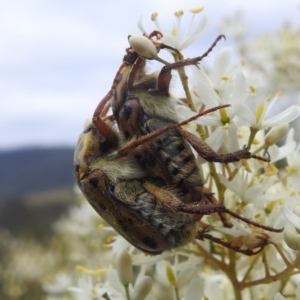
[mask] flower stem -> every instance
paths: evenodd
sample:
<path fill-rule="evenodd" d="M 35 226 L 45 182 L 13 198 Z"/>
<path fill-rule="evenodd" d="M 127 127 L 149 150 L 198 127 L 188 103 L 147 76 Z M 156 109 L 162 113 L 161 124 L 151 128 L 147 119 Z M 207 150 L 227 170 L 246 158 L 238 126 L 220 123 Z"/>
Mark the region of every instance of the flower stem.
<path fill-rule="evenodd" d="M 220 201 L 224 198 L 224 196 L 226 189 L 224 185 L 220 182 L 216 169 L 214 163 L 210 162 L 209 165 L 210 173 L 211 175 L 214 179 L 218 193 L 218 197 Z"/>
<path fill-rule="evenodd" d="M 192 99 L 188 85 L 188 77 L 185 72 L 184 67 L 180 67 L 182 68 L 178 68 L 178 71 L 183 88 L 187 98 L 187 103 L 191 110 L 195 112 L 196 112 L 196 109 L 193 103 Z M 182 54 L 179 58 L 178 54 L 174 53 L 173 56 L 175 61 L 182 60 L 183 58 Z"/>
<path fill-rule="evenodd" d="M 235 295 L 235 300 L 242 300 L 242 295 L 239 282 L 236 275 L 237 275 L 236 270 L 236 254 L 234 251 L 230 250 L 229 251 L 229 260 L 230 260 L 228 272 L 226 273 L 228 277 L 231 282 Z"/>
<path fill-rule="evenodd" d="M 176 287 L 174 287 L 175 294 L 176 298 L 176 300 L 180 300 L 178 288 Z"/>
<path fill-rule="evenodd" d="M 131 300 L 131 298 L 129 292 L 129 286 L 128 285 L 124 286 L 125 288 L 126 296 L 127 300 Z"/>
<path fill-rule="evenodd" d="M 247 147 L 250 149 L 252 143 L 254 139 L 256 134 L 259 130 L 255 128 L 252 128 L 251 126 L 250 131 L 250 136 L 249 138 Z"/>

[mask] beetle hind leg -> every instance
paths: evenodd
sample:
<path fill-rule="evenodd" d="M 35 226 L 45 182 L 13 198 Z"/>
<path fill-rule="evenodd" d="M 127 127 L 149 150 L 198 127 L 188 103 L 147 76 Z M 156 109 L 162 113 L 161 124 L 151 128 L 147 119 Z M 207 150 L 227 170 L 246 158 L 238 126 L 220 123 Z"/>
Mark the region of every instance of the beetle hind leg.
<path fill-rule="evenodd" d="M 203 231 L 199 231 L 196 237 L 196 239 L 202 240 L 203 241 L 205 239 L 209 240 L 215 243 L 225 247 L 236 252 L 241 253 L 245 255 L 250 256 L 255 255 L 261 252 L 268 243 L 267 238 L 258 248 L 257 246 L 257 250 L 247 249 L 243 249 L 239 246 L 234 245 L 233 243 L 227 242 L 219 238 L 213 236 Z"/>

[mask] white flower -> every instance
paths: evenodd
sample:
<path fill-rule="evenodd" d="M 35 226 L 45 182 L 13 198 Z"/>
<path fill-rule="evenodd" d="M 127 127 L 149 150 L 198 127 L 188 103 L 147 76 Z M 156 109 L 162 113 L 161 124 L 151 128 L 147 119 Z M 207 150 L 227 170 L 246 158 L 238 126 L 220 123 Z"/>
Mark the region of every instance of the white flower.
<path fill-rule="evenodd" d="M 183 11 L 175 12 L 176 22 L 171 31 L 171 32 L 163 28 L 160 24 L 158 20 L 158 13 L 153 13 L 151 17 L 152 21 L 154 21 L 158 31 L 159 31 L 163 34 L 163 38 L 159 41 L 180 51 L 190 45 L 198 39 L 201 35 L 204 29 L 206 24 L 206 20 L 203 16 L 194 27 L 193 24 L 196 13 L 197 13 L 203 10 L 200 8 L 191 10 L 192 16 L 188 29 L 185 33 L 181 27 L 181 22 Z M 142 25 L 142 19 L 139 19 L 138 26 L 141 31 L 148 36 L 149 35 Z"/>
<path fill-rule="evenodd" d="M 144 276 L 144 271 L 142 270 L 137 276 L 134 284 L 130 283 L 127 288 L 128 288 L 128 292 L 132 300 L 148 299 L 147 300 L 153 299 L 152 296 L 148 295 L 150 293 L 152 286 L 152 282 L 148 276 Z M 117 270 L 111 270 L 107 272 L 107 292 L 109 299 L 114 300 L 128 300 L 126 293 L 125 286 L 121 282 Z"/>
<path fill-rule="evenodd" d="M 44 284 L 43 287 L 44 291 L 50 294 L 57 294 L 65 292 L 71 285 L 72 281 L 69 274 L 63 273 L 58 273 L 53 280 Z"/>
<path fill-rule="evenodd" d="M 79 300 L 102 300 L 106 299 L 102 297 L 106 292 L 106 290 L 102 285 L 98 284 L 94 284 L 91 276 L 85 275 L 78 280 L 78 285 L 75 287 L 71 287 L 67 289 L 74 294 L 74 299 Z"/>
<path fill-rule="evenodd" d="M 203 103 L 208 108 L 230 103 L 231 107 L 225 109 L 229 111 L 228 118 L 231 119 L 239 110 L 234 109 L 235 104 L 242 104 L 246 102 L 248 93 L 248 87 L 247 78 L 241 70 L 241 64 L 234 66 L 230 64 L 230 62 L 232 55 L 232 49 L 227 47 L 223 49 L 217 54 L 211 74 L 211 76 L 207 75 L 203 68 L 199 68 L 193 67 L 194 83 L 191 88 L 193 97 L 196 107 Z"/>
<path fill-rule="evenodd" d="M 277 292 L 274 298 L 274 300 L 286 300 L 286 298 L 282 296 L 282 294 L 278 292 Z"/>
<path fill-rule="evenodd" d="M 134 247 L 125 239 L 121 236 L 119 235 L 115 235 L 113 238 L 112 242 L 108 245 L 114 255 L 118 253 L 121 250 L 128 250 L 129 253 L 131 253 L 134 251 L 135 247 Z"/>
<path fill-rule="evenodd" d="M 173 264 L 171 264 L 165 260 L 157 263 L 156 268 L 156 272 L 160 282 L 167 287 L 169 287 L 174 291 L 175 289 L 179 291 L 180 295 L 184 291 L 199 270 L 202 260 L 197 257 L 193 255 L 189 255 L 184 253 L 177 252 L 174 258 Z M 199 277 L 199 282 L 201 285 L 201 281 Z M 193 295 L 195 293 L 191 291 Z"/>
<path fill-rule="evenodd" d="M 281 209 L 288 222 L 294 226 L 295 228 L 300 229 L 300 217 L 293 212 L 292 211 L 287 205 L 283 205 Z"/>
<path fill-rule="evenodd" d="M 57 232 L 64 234 L 70 234 L 78 236 L 79 235 L 84 236 L 89 233 L 93 232 L 97 229 L 95 225 L 102 219 L 99 216 L 87 201 L 83 201 L 80 205 L 75 206 L 70 209 L 68 219 L 61 219 L 55 223 L 54 228 Z"/>
<path fill-rule="evenodd" d="M 232 182 L 230 181 L 224 177 L 225 176 L 220 175 L 220 180 L 226 187 L 237 195 L 242 202 L 247 203 L 261 204 L 266 203 L 284 198 L 288 196 L 291 192 L 282 190 L 281 192 L 277 191 L 272 193 L 267 193 L 268 189 L 274 186 L 277 177 L 267 176 L 261 175 L 259 181 L 253 179 L 254 174 L 250 174 L 242 170 L 243 171 L 236 175 Z"/>
<path fill-rule="evenodd" d="M 294 131 L 295 130 L 291 129 L 288 135 L 286 143 L 293 143 L 290 145 L 295 147 L 294 148 L 286 157 L 287 161 L 287 166 L 286 168 L 289 172 L 288 181 L 289 186 L 290 186 L 297 191 L 299 191 L 300 189 L 299 185 L 300 179 L 300 143 L 296 144 L 293 135 L 294 137 Z"/>
<path fill-rule="evenodd" d="M 276 126 L 279 126 L 286 123 L 289 123 L 298 117 L 300 113 L 300 107 L 296 105 L 291 106 L 274 116 L 270 116 L 270 112 L 275 105 L 279 98 L 278 92 L 273 99 L 269 98 L 261 101 L 255 106 L 250 107 L 250 105 L 245 105 L 241 106 L 241 112 L 239 115 L 239 117 L 247 122 L 252 128 L 259 129 L 264 129 Z M 254 103 L 255 101 L 251 102 Z"/>
<path fill-rule="evenodd" d="M 188 284 L 186 289 L 185 296 L 184 298 L 187 300 L 195 300 L 202 299 L 204 290 L 204 282 L 199 276 L 195 276 Z"/>

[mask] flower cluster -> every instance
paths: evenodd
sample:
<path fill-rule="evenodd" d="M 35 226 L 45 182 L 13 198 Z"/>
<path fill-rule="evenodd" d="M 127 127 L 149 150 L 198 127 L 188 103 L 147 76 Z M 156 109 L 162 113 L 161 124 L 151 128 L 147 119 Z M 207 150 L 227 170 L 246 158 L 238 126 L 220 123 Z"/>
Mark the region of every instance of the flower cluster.
<path fill-rule="evenodd" d="M 193 77 L 187 82 L 183 69 L 179 74 L 186 94 L 186 101 L 178 101 L 177 112 L 180 119 L 185 120 L 200 111 L 222 105 L 229 105 L 196 120 L 184 128 L 198 136 L 217 153 L 227 153 L 236 151 L 246 146 L 250 148 L 253 158 L 229 164 L 209 163 L 199 158 L 206 188 L 220 199 L 229 210 L 250 220 L 276 228 L 284 228 L 284 232 L 269 232 L 237 219 L 213 214 L 203 217 L 201 221 L 210 234 L 183 247 L 154 256 L 148 256 L 137 250 L 120 236 L 110 227 L 105 224 L 97 228 L 94 222 L 95 216 L 86 212 L 88 204 L 82 204 L 77 212 L 74 210 L 67 221 L 61 221 L 56 227 L 60 234 L 77 235 L 95 238 L 102 241 L 103 248 L 86 239 L 87 245 L 72 244 L 69 250 L 74 261 L 86 266 L 78 266 L 76 275 L 61 271 L 50 282 L 43 284 L 49 299 L 147 299 L 182 299 L 186 300 L 201 299 L 272 299 L 281 300 L 291 296 L 300 300 L 300 237 L 298 233 L 300 229 L 300 144 L 295 141 L 295 130 L 288 125 L 300 115 L 299 105 L 293 105 L 280 112 L 277 108 L 282 95 L 279 91 L 272 95 L 267 95 L 261 85 L 261 79 L 249 76 L 244 62 L 232 64 L 232 49 L 226 48 L 219 51 L 212 69 L 207 71 L 201 66 L 193 66 Z M 163 37 L 158 41 L 179 50 L 179 53 L 199 38 L 207 22 L 202 18 L 194 25 L 195 20 L 203 8 L 191 10 L 192 20 L 188 31 L 182 34 L 181 20 L 183 16 L 183 11 L 175 12 L 176 22 L 171 32 L 165 31 L 158 21 L 158 14 L 153 14 L 152 19 Z M 130 37 L 131 46 L 141 55 L 161 61 L 152 44 L 146 37 Z M 260 249 L 256 255 L 250 256 L 244 255 L 242 251 Z M 148 34 L 140 19 L 139 26 L 143 33 Z M 178 57 L 178 53 L 171 51 L 171 55 L 177 60 L 184 56 Z"/>
<path fill-rule="evenodd" d="M 300 32 L 300 27 L 293 26 L 287 22 L 280 28 L 273 32 L 266 32 L 258 35 L 251 39 L 246 39 L 246 33 L 249 28 L 242 14 L 239 12 L 230 18 L 224 18 L 222 25 L 222 31 L 231 38 L 235 39 L 237 43 L 237 49 L 245 58 L 249 64 L 253 72 L 261 75 L 263 86 L 268 89 L 274 90 L 274 88 L 283 90 L 287 93 L 299 93 L 300 67 L 300 48 L 299 44 Z"/>

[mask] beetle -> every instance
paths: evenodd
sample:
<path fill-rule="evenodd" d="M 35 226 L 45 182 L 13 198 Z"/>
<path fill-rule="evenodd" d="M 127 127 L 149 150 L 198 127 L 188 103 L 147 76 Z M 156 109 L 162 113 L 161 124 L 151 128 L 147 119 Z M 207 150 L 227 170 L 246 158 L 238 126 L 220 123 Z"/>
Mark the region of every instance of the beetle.
<path fill-rule="evenodd" d="M 129 152 L 125 155 L 120 151 L 124 142 L 120 134 L 115 128 L 114 123 L 99 118 L 96 125 L 92 121 L 79 137 L 74 156 L 74 171 L 77 184 L 89 202 L 98 213 L 105 220 L 130 243 L 145 253 L 155 255 L 174 248 L 186 245 L 196 239 L 209 239 L 224 246 L 247 255 L 253 255 L 262 250 L 267 242 L 259 246 L 257 251 L 250 249 L 243 249 L 214 237 L 207 233 L 200 222 L 203 215 L 208 215 L 214 212 L 224 212 L 255 226 L 271 231 L 279 232 L 281 230 L 259 224 L 242 217 L 228 210 L 223 204 L 213 201 L 207 203 L 187 204 L 183 202 L 180 190 L 173 186 L 160 184 L 149 175 L 133 154 Z M 160 135 L 190 122 L 196 116 L 181 123 L 159 129 L 145 139 L 136 140 L 139 144 L 148 143 L 147 139 L 155 139 Z M 100 109 L 104 110 L 105 103 L 101 103 Z M 208 111 L 209 112 L 221 108 L 217 107 Z"/>
<path fill-rule="evenodd" d="M 202 215 L 190 214 L 175 209 L 182 204 L 179 197 L 180 193 L 176 188 L 158 185 L 150 178 L 132 155 L 121 155 L 116 151 L 120 141 L 117 133 L 105 121 L 102 125 L 103 133 L 99 131 L 92 122 L 80 136 L 75 150 L 74 161 L 75 178 L 84 195 L 93 207 L 113 228 L 138 249 L 150 254 L 157 254 L 188 243 L 193 240 L 197 233 L 200 220 L 203 214 L 209 214 L 219 209 L 224 210 L 222 205 L 203 207 Z"/>

